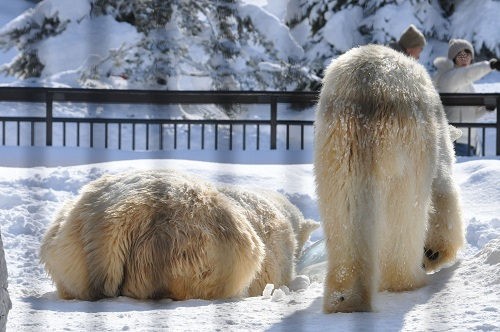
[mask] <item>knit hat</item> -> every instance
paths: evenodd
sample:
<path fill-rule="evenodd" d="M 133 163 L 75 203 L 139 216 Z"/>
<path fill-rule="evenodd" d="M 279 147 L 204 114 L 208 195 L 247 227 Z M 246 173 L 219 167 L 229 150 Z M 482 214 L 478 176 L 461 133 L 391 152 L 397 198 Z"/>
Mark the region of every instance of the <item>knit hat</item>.
<path fill-rule="evenodd" d="M 464 50 L 468 50 L 470 51 L 472 55 L 472 59 L 474 59 L 474 50 L 472 46 L 467 40 L 459 39 L 451 39 L 449 42 L 448 58 L 453 61 L 457 55 L 459 53 Z"/>
<path fill-rule="evenodd" d="M 424 36 L 421 31 L 420 31 L 412 24 L 404 31 L 399 40 L 399 43 L 402 48 L 407 49 L 417 47 L 424 47 L 426 43 L 426 40 Z"/>

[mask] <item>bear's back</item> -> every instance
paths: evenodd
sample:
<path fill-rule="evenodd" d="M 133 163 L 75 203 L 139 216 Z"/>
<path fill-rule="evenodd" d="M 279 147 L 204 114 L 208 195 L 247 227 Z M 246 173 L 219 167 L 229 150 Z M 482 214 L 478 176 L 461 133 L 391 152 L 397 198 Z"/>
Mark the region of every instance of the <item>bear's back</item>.
<path fill-rule="evenodd" d="M 368 122 L 372 118 L 394 117 L 403 112 L 410 112 L 413 117 L 420 117 L 428 108 L 428 100 L 422 100 L 422 95 L 428 95 L 430 99 L 436 100 L 438 93 L 428 88 L 432 85 L 431 80 L 424 67 L 411 58 L 384 46 L 378 45 L 369 45 L 361 47 L 354 48 L 332 61 L 326 70 L 320 102 L 328 101 L 330 105 L 337 105 L 337 108 L 319 106 L 319 111 L 329 110 L 335 112 L 349 112 L 350 116 L 365 117 Z"/>

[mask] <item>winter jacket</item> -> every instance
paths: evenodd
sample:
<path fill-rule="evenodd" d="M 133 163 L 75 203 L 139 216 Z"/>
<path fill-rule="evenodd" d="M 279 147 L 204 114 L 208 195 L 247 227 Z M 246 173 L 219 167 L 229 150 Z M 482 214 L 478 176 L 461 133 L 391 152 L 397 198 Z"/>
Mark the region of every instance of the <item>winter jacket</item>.
<path fill-rule="evenodd" d="M 433 78 L 436 89 L 441 93 L 475 93 L 473 82 L 480 79 L 492 71 L 488 61 L 477 62 L 465 67 L 455 67 L 453 62 L 447 58 L 439 57 L 434 60 L 434 66 L 438 69 Z M 482 115 L 486 113 L 484 107 L 468 106 L 445 106 L 445 112 L 449 122 L 476 122 Z M 471 140 L 470 144 L 476 148 L 477 153 L 480 153 L 480 138 L 476 129 L 471 128 Z M 468 144 L 468 130 L 464 128 L 463 135 L 456 142 Z"/>

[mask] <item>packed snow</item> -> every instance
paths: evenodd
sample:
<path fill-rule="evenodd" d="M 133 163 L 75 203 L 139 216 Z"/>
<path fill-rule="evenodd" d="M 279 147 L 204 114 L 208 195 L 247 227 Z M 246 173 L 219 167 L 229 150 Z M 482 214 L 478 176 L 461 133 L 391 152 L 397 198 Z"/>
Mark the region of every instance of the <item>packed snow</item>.
<path fill-rule="evenodd" d="M 51 167 L 29 167 L 34 148 L 19 148 L 20 152 L 14 156 L 10 148 L 0 148 L 0 155 L 11 157 L 2 158 L 0 165 L 18 163 L 16 167 L 0 167 L 0 220 L 9 274 L 9 290 L 13 305 L 8 318 L 7 326 L 9 331 L 71 330 L 120 331 L 158 331 L 212 331 L 233 330 L 272 331 L 362 330 L 383 331 L 461 331 L 475 330 L 492 331 L 500 328 L 500 158 L 477 159 L 461 157 L 455 165 L 455 178 L 460 186 L 464 209 L 467 244 L 460 253 L 458 263 L 429 276 L 428 285 L 416 291 L 397 293 L 381 292 L 375 299 L 376 312 L 370 313 L 336 314 L 327 315 L 322 312 L 323 285 L 322 280 L 325 270 L 324 253 L 321 249 L 323 234 L 321 229 L 314 232 L 299 263 L 298 276 L 294 281 L 296 291 L 267 287 L 259 297 L 216 301 L 194 300 L 176 302 L 167 299 L 158 301 L 140 301 L 123 297 L 92 302 L 59 299 L 53 284 L 39 263 L 38 254 L 41 238 L 56 212 L 66 200 L 75 196 L 84 184 L 102 175 L 126 170 L 172 168 L 191 173 L 212 181 L 227 182 L 243 186 L 259 186 L 283 192 L 308 217 L 319 220 L 316 203 L 312 166 L 311 162 L 300 164 L 287 162 L 287 153 L 283 151 L 281 164 L 266 164 L 267 153 L 254 155 L 254 164 L 229 164 L 213 160 L 199 161 L 196 153 L 179 153 L 176 159 L 152 159 L 97 162 L 99 158 L 108 159 L 105 151 L 85 150 L 67 152 L 66 148 L 49 148 L 43 162 Z M 86 159 L 86 155 L 96 155 L 90 159 L 97 163 L 75 164 Z M 73 158 L 75 166 L 54 166 L 67 164 Z M 130 158 L 137 158 L 136 154 L 129 152 Z"/>

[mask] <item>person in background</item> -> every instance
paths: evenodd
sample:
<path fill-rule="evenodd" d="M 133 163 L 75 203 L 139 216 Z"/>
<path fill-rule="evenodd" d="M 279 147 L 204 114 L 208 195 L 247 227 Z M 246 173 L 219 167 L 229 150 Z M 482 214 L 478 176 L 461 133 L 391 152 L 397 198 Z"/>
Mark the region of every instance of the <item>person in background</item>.
<path fill-rule="evenodd" d="M 495 59 L 473 63 L 474 59 L 474 50 L 472 45 L 467 40 L 459 39 L 451 39 L 449 42 L 448 57 L 439 57 L 435 59 L 433 63 L 437 70 L 433 78 L 436 89 L 441 93 L 475 93 L 473 83 L 494 70 L 500 70 L 500 62 Z M 449 122 L 476 122 L 486 111 L 484 107 L 470 106 L 445 106 L 445 112 Z M 481 153 L 481 140 L 480 136 L 475 128 L 471 128 L 469 141 L 469 130 L 463 130 L 463 134 L 455 143 L 455 150 L 457 155 L 475 155 Z"/>
<path fill-rule="evenodd" d="M 390 43 L 388 46 L 395 50 L 403 53 L 417 60 L 419 60 L 421 52 L 426 44 L 426 40 L 422 32 L 416 28 L 412 23 L 407 29 L 403 32 L 398 41 Z"/>

